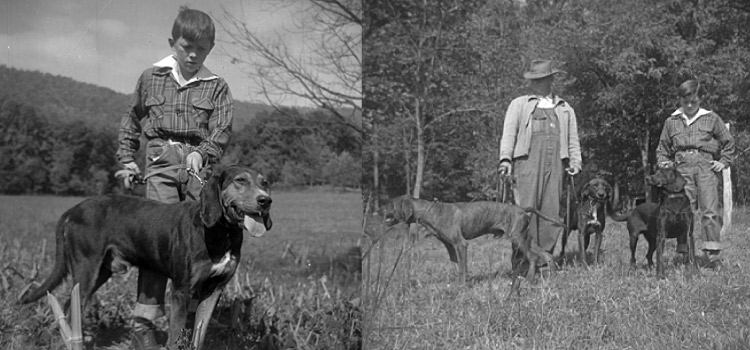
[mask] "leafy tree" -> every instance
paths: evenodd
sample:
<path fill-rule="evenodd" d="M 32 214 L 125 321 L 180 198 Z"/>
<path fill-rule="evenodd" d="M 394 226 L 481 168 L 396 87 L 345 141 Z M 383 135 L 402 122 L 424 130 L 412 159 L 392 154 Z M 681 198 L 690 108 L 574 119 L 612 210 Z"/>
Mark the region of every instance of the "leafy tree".
<path fill-rule="evenodd" d="M 276 33 L 276 37 L 263 37 L 249 28 L 243 19 L 225 10 L 225 20 L 219 22 L 229 36 L 232 49 L 226 49 L 226 53 L 232 58 L 232 62 L 246 69 L 247 74 L 258 86 L 268 102 L 280 112 L 286 111 L 282 108 L 283 98 L 293 96 L 309 101 L 319 108 L 326 110 L 340 123 L 361 134 L 363 130 L 361 125 L 362 99 L 362 35 L 362 0 L 308 0 L 301 2 L 281 2 L 280 4 L 295 10 L 298 28 L 288 28 L 291 32 L 304 33 L 305 45 L 305 56 L 298 55 L 283 39 L 282 34 Z"/>
<path fill-rule="evenodd" d="M 551 58 L 563 63 L 567 74 L 556 80 L 558 93 L 575 107 L 578 117 L 586 173 L 604 172 L 632 193 L 646 193 L 643 175 L 651 171 L 657 140 L 665 118 L 678 107 L 674 88 L 686 79 L 699 79 L 708 93 L 702 104 L 735 125 L 733 134 L 743 136 L 748 125 L 742 113 L 749 107 L 746 97 L 750 83 L 748 68 L 750 35 L 742 29 L 750 14 L 739 0 L 704 1 L 642 0 L 623 2 L 584 0 L 531 0 L 457 3 L 443 2 L 438 3 L 377 1 L 370 2 L 365 21 L 365 96 L 366 116 L 374 131 L 366 146 L 364 170 L 377 175 L 363 177 L 368 184 L 382 181 L 386 187 L 375 192 L 395 195 L 411 188 L 400 183 L 405 178 L 414 183 L 415 194 L 422 184 L 429 196 L 449 200 L 493 197 L 498 143 L 505 110 L 512 98 L 526 93 L 522 73 L 531 58 Z M 736 188 L 750 180 L 736 173 Z M 424 178 L 419 177 L 421 164 L 424 168 Z"/>

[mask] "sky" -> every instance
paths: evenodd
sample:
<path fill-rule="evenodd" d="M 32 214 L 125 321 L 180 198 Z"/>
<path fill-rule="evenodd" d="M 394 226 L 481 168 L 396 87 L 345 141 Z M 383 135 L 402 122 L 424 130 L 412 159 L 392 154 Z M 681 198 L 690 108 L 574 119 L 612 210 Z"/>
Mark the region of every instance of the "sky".
<path fill-rule="evenodd" d="M 279 6 L 278 1 L 266 0 L 5 0 L 0 2 L 0 64 L 19 69 L 43 72 L 72 78 L 79 81 L 106 87 L 118 92 L 129 94 L 133 92 L 138 77 L 142 71 L 161 59 L 172 54 L 168 41 L 173 22 L 181 5 L 207 12 L 216 22 L 225 20 L 225 11 L 243 20 L 250 29 L 262 36 L 273 36 L 292 24 L 293 8 Z M 222 40 L 228 37 L 217 23 L 216 45 L 204 63 L 209 69 L 227 81 L 235 99 L 253 102 L 265 102 L 252 81 L 221 52 Z M 301 41 L 291 37 L 288 44 L 293 47 L 302 45 Z M 304 104 L 304 102 L 289 100 L 290 104 Z"/>

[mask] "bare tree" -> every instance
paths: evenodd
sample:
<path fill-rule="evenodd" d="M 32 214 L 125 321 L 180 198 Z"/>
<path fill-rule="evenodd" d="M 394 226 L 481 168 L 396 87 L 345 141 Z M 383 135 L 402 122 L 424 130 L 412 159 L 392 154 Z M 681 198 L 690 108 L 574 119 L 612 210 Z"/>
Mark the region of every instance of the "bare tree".
<path fill-rule="evenodd" d="M 320 108 L 330 111 L 335 118 L 335 123 L 342 123 L 362 134 L 363 130 L 361 118 L 362 110 L 362 0 L 306 0 L 302 3 L 289 0 L 280 3 L 288 10 L 292 10 L 294 21 L 293 28 L 286 28 L 287 33 L 275 33 L 272 37 L 263 37 L 249 28 L 243 20 L 225 9 L 224 14 L 226 21 L 219 21 L 224 31 L 228 34 L 231 51 L 225 48 L 225 53 L 251 77 L 267 100 L 277 111 L 289 96 L 308 101 Z M 304 48 L 295 48 L 283 40 L 285 34 L 303 38 Z"/>

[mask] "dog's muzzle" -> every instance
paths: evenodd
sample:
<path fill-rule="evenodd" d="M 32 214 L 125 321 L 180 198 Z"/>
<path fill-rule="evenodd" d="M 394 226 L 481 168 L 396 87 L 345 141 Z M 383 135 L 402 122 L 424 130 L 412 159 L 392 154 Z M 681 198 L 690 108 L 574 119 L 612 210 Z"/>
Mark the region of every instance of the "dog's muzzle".
<path fill-rule="evenodd" d="M 228 209 L 230 218 L 245 230 L 244 231 L 253 237 L 262 237 L 272 226 L 272 221 L 270 217 L 270 208 L 272 201 L 271 196 L 261 195 L 256 197 L 256 202 L 251 205 L 247 205 L 244 203 L 234 203 L 230 204 Z"/>

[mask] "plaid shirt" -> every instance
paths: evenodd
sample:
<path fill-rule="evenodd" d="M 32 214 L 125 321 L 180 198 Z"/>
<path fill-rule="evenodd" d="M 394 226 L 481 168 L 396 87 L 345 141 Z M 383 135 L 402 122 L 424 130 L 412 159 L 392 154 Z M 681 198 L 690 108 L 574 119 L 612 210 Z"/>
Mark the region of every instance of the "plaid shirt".
<path fill-rule="evenodd" d="M 735 156 L 735 148 L 734 139 L 722 120 L 716 113 L 702 109 L 700 109 L 697 116 L 692 120 L 688 121 L 679 109 L 667 118 L 664 124 L 657 149 L 657 159 L 658 163 L 673 160 L 676 152 L 696 149 L 711 154 L 714 160 L 718 160 L 727 167 L 731 166 Z"/>
<path fill-rule="evenodd" d="M 233 100 L 228 86 L 226 82 L 203 67 L 198 73 L 198 79 L 191 79 L 185 86 L 180 86 L 173 76 L 169 60 L 165 59 L 143 72 L 137 83 L 131 106 L 121 120 L 121 126 L 118 137 L 119 147 L 117 154 L 118 161 L 123 164 L 134 161 L 133 155 L 140 145 L 139 139 L 141 132 L 148 140 L 156 138 L 181 142 L 195 146 L 205 162 L 212 163 L 217 162 L 225 149 L 230 138 L 232 120 Z"/>

